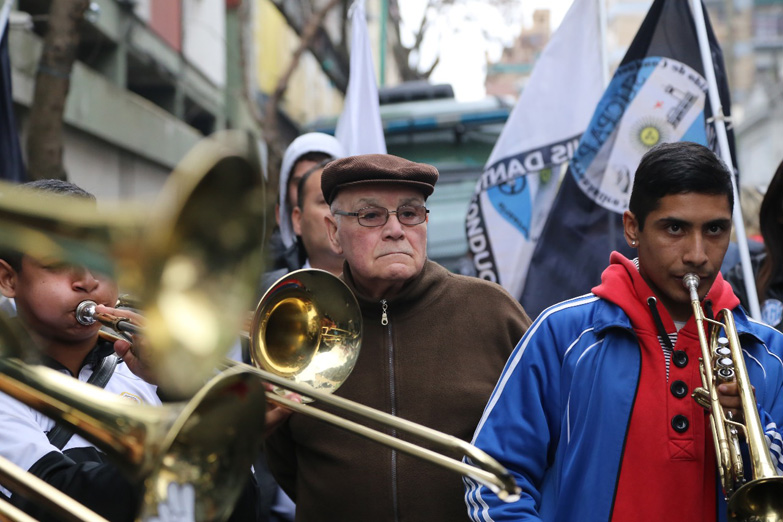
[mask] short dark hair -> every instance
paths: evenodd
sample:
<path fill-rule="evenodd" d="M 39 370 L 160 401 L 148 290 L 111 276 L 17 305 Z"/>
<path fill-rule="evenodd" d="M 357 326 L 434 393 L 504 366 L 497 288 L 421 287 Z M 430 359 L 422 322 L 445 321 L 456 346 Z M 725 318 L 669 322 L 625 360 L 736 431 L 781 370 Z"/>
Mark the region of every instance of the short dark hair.
<path fill-rule="evenodd" d="M 291 186 L 295 183 L 299 184 L 301 180 L 294 180 L 292 175 L 298 164 L 303 161 L 309 161 L 319 163 L 327 162 L 334 159 L 331 155 L 321 152 L 309 152 L 298 157 L 291 167 L 288 179 L 286 193 L 286 200 L 288 200 Z M 290 212 L 293 209 L 289 209 Z"/>
<path fill-rule="evenodd" d="M 644 155 L 636 171 L 628 209 L 635 215 L 640 231 L 648 215 L 657 208 L 661 199 L 666 196 L 674 194 L 695 193 L 713 195 L 724 195 L 728 198 L 729 208 L 733 211 L 734 197 L 731 175 L 726 166 L 708 147 L 692 142 L 676 142 L 657 145 Z"/>
<path fill-rule="evenodd" d="M 72 183 L 57 179 L 42 179 L 21 184 L 20 186 L 26 188 L 60 195 L 77 197 L 96 201 L 96 197 L 91 193 Z"/>
<path fill-rule="evenodd" d="M 40 192 L 84 199 L 92 201 L 96 201 L 96 197 L 91 193 L 72 183 L 57 179 L 42 179 L 21 184 L 18 186 L 24 189 Z M 21 271 L 23 252 L 13 249 L 0 249 L 0 259 L 4 260 L 17 272 Z"/>
<path fill-rule="evenodd" d="M 297 199 L 296 206 L 303 210 L 305 194 L 305 186 L 309 178 L 316 172 L 323 169 L 333 158 L 330 157 L 319 162 L 305 173 L 303 175 L 298 182 Z M 319 191 L 320 189 L 320 183 L 319 185 Z"/>

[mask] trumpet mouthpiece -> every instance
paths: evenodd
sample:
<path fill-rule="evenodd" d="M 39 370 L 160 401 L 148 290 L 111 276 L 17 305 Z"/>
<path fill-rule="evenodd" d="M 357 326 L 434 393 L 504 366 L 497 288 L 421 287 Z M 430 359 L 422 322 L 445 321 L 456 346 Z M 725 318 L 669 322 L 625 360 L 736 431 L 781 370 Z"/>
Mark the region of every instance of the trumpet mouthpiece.
<path fill-rule="evenodd" d="M 89 300 L 85 300 L 78 305 L 75 312 L 77 322 L 86 326 L 90 326 L 96 322 L 95 315 L 97 304 L 93 301 Z"/>
<path fill-rule="evenodd" d="M 698 287 L 700 280 L 699 276 L 693 273 L 688 273 L 683 278 L 683 285 L 688 289 L 695 289 Z"/>

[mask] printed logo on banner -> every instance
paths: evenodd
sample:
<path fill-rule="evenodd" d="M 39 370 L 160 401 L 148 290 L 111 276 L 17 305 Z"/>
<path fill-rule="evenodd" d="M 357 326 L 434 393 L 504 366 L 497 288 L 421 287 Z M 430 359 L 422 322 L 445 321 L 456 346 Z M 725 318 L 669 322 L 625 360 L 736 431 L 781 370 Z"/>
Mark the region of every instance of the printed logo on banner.
<path fill-rule="evenodd" d="M 524 175 L 513 179 L 505 183 L 487 189 L 486 193 L 494 208 L 507 222 L 515 227 L 527 240 L 531 239 L 532 234 L 533 206 L 533 198 L 531 185 L 528 180 L 528 176 Z M 552 180 L 552 168 L 546 168 L 536 173 L 539 187 L 547 185 Z"/>
<path fill-rule="evenodd" d="M 645 152 L 659 143 L 681 141 L 708 142 L 705 129 L 704 112 L 707 85 L 705 79 L 691 67 L 670 58 L 650 57 L 626 64 L 618 70 L 597 108 L 596 112 L 578 147 L 571 171 L 581 190 L 597 204 L 619 214 L 627 208 L 636 168 Z"/>
<path fill-rule="evenodd" d="M 783 320 L 783 304 L 780 300 L 774 299 L 768 299 L 764 301 L 761 312 L 761 319 L 765 324 L 775 327 Z"/>
<path fill-rule="evenodd" d="M 578 138 L 573 138 L 506 158 L 485 170 L 477 185 L 477 193 L 484 190 L 492 205 L 499 215 L 522 234 L 526 240 L 530 240 L 534 211 L 534 201 L 539 190 L 550 182 L 553 170 L 571 159 L 578 143 Z"/>
<path fill-rule="evenodd" d="M 521 233 L 525 239 L 529 239 L 530 224 L 531 216 L 531 198 L 530 191 L 526 176 L 521 176 L 502 184 L 487 190 L 487 195 L 493 206 L 504 219 Z"/>
<path fill-rule="evenodd" d="M 477 277 L 498 283 L 498 279 L 495 259 L 490 245 L 482 210 L 479 195 L 474 195 L 469 206 L 466 218 L 466 232 L 468 239 L 469 249 L 472 256 Z"/>

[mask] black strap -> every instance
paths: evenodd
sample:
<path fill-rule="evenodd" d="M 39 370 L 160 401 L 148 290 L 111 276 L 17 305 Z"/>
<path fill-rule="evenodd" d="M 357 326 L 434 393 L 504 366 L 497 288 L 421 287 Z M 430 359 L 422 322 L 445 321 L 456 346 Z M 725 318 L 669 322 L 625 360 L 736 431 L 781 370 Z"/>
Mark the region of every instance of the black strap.
<path fill-rule="evenodd" d="M 120 359 L 116 354 L 109 354 L 101 360 L 86 383 L 104 388 L 113 374 L 116 367 Z M 74 434 L 71 428 L 67 425 L 58 423 L 54 428 L 47 433 L 50 443 L 59 449 L 62 450 Z"/>
<path fill-rule="evenodd" d="M 665 328 L 660 315 L 657 310 L 657 301 L 655 297 L 648 297 L 647 302 L 657 328 L 659 337 L 669 351 L 673 353 L 674 349 L 671 340 Z"/>

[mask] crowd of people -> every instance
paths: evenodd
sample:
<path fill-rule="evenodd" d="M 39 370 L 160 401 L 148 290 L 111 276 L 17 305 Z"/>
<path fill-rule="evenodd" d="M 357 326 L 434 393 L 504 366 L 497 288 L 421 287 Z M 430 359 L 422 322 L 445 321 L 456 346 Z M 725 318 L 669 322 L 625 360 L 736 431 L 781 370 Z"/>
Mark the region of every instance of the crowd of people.
<path fill-rule="evenodd" d="M 427 257 L 428 200 L 440 176 L 435 167 L 386 154 L 347 156 L 332 136 L 312 132 L 296 139 L 283 156 L 277 212 L 277 261 L 259 284 L 259 296 L 279 277 L 299 268 L 319 268 L 340 277 L 357 298 L 363 323 L 361 356 L 337 395 L 471 442 L 503 465 L 520 488 L 520 498 L 509 502 L 485 484 L 303 415 L 272 405 L 265 414 L 270 427 L 231 520 L 362 521 L 575 521 L 725 520 L 728 511 L 715 453 L 710 407 L 691 397 L 702 387 L 702 350 L 692 295 L 683 283 L 689 273 L 697 276 L 697 305 L 710 319 L 725 308 L 732 313 L 756 401 L 747 405 L 735 380 L 715 385 L 715 398 L 731 420 L 758 415 L 764 430 L 764 448 L 779 474 L 783 473 L 783 350 L 781 289 L 783 280 L 783 163 L 773 178 L 759 212 L 765 251 L 753 260 L 764 322 L 749 318 L 740 270 L 734 269 L 724 278 L 720 271 L 731 238 L 734 195 L 730 173 L 710 149 L 687 141 L 660 145 L 646 152 L 636 172 L 629 207 L 623 216 L 625 240 L 636 253 L 634 260 L 613 252 L 599 284 L 590 293 L 549 307 L 532 321 L 517 300 L 497 284 L 452 273 Z M 75 321 L 74 310 L 83 299 L 95 300 L 100 310 L 143 323 L 135 312 L 115 308 L 118 286 L 107 276 L 55 259 L 38 259 L 21 250 L 0 250 L 0 292 L 15 305 L 8 308 L 44 354 L 44 364 L 71 377 L 153 406 L 163 403 L 130 342 L 101 340 L 98 325 L 84 326 Z M 109 520 L 134 520 L 144 490 L 80 435 L 67 434 L 42 413 L 0 393 L 0 455 L 60 489 Z M 90 194 L 67 182 L 34 183 L 29 189 L 91 200 Z M 39 504 L 3 487 L 5 499 L 42 520 L 57 520 Z"/>

